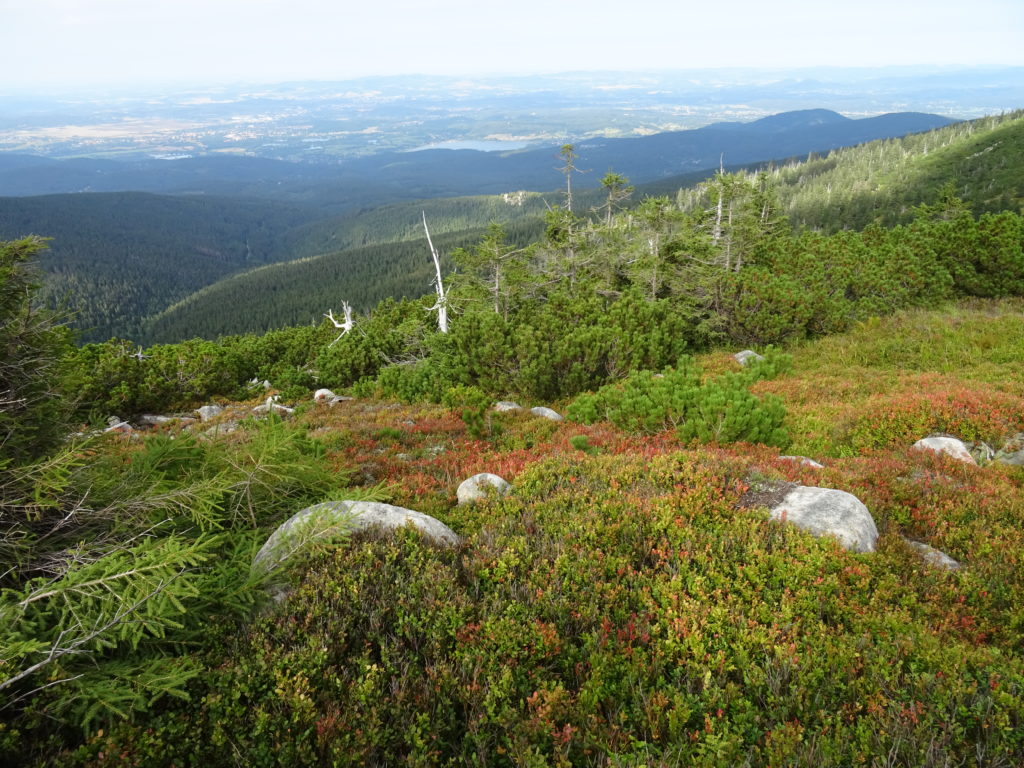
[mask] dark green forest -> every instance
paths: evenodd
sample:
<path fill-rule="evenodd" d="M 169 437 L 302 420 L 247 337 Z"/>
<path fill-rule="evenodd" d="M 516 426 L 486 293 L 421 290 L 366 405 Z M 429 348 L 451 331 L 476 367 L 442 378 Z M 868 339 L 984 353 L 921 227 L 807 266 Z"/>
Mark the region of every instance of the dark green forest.
<path fill-rule="evenodd" d="M 142 338 L 141 319 L 232 273 L 292 257 L 283 247 L 283 234 L 309 220 L 310 212 L 268 202 L 196 197 L 169 197 L 127 192 L 0 199 L 0 237 L 10 239 L 36 233 L 49 239 L 49 247 L 40 262 L 47 275 L 39 298 L 47 306 L 67 311 L 84 340 L 102 341 L 115 335 Z"/>

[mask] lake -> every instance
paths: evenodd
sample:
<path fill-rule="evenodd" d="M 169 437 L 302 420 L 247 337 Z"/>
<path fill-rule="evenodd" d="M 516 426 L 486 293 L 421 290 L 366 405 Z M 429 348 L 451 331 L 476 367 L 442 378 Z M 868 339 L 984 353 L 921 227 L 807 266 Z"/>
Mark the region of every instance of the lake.
<path fill-rule="evenodd" d="M 522 141 L 494 140 L 450 140 L 423 145 L 409 150 L 410 152 L 434 149 L 465 150 L 472 150 L 484 152 L 503 151 L 522 149 L 528 146 L 530 142 Z"/>

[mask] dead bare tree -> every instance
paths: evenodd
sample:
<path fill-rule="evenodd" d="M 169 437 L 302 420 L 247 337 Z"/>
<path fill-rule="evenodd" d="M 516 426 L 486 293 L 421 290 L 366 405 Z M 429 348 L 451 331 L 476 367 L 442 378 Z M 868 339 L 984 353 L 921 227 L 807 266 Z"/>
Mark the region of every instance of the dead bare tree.
<path fill-rule="evenodd" d="M 325 316 L 330 320 L 335 327 L 342 330 L 338 337 L 328 345 L 328 348 L 332 347 L 338 341 L 350 332 L 354 325 L 351 307 L 347 301 L 343 301 L 342 307 L 344 315 L 344 322 L 339 322 L 333 315 L 333 310 L 329 310 Z"/>
<path fill-rule="evenodd" d="M 424 228 L 436 271 L 435 286 L 437 294 L 437 301 L 428 311 L 437 311 L 438 327 L 441 333 L 448 333 L 448 302 L 447 292 L 443 285 L 440 258 L 438 253 L 432 242 L 424 210 L 422 214 Z"/>

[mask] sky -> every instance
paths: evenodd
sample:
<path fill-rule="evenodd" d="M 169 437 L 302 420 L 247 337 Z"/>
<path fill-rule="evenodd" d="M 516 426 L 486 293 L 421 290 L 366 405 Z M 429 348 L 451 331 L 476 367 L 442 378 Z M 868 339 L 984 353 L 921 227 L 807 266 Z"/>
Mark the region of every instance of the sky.
<path fill-rule="evenodd" d="M 370 75 L 416 74 L 529 74 L 584 70 L 648 70 L 701 68 L 929 65 L 986 66 L 1024 65 L 1024 0 L 729 0 L 504 0 L 161 0 L 0 0 L 0 87 L 94 84 L 273 82 L 301 79 L 333 80 Z"/>

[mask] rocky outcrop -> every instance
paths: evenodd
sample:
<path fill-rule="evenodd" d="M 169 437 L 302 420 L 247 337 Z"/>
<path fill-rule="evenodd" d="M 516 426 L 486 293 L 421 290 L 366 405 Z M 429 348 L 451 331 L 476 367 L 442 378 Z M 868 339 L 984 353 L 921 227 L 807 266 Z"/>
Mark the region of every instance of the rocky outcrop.
<path fill-rule="evenodd" d="M 451 529 L 433 517 L 411 510 L 383 503 L 344 500 L 318 504 L 301 510 L 278 527 L 255 556 L 252 567 L 256 573 L 269 573 L 289 558 L 313 544 L 343 537 L 353 532 L 369 528 L 380 528 L 393 531 L 411 525 L 420 530 L 423 535 L 439 544 L 456 545 L 460 539 Z"/>
<path fill-rule="evenodd" d="M 816 536 L 833 536 L 845 549 L 860 553 L 874 552 L 879 534 L 874 520 L 866 506 L 853 495 L 843 491 L 818 487 L 798 486 L 786 494 L 780 503 L 771 509 L 772 520 L 790 523 Z"/>
<path fill-rule="evenodd" d="M 490 495 L 503 495 L 509 492 L 511 485 L 500 476 L 490 473 L 479 473 L 462 482 L 457 489 L 457 498 L 459 504 L 471 503 L 485 498 Z"/>
<path fill-rule="evenodd" d="M 929 451 L 944 454 L 968 464 L 976 465 L 977 463 L 966 444 L 957 438 L 948 436 L 934 435 L 919 440 L 912 446 L 912 450 Z"/>
<path fill-rule="evenodd" d="M 554 421 L 562 421 L 563 417 L 555 411 L 546 407 L 539 406 L 531 408 L 530 412 L 534 415 Z"/>

